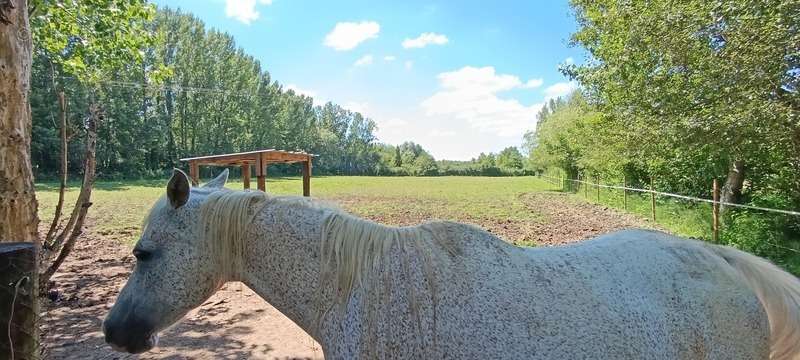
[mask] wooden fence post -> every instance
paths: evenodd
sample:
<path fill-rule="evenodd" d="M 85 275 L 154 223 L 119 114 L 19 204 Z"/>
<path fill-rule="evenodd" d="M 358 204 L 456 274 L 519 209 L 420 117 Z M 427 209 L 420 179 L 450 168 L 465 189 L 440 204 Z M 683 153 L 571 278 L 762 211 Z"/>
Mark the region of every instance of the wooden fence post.
<path fill-rule="evenodd" d="M 250 189 L 250 167 L 249 163 L 243 163 L 242 162 L 241 167 L 243 186 L 244 189 Z"/>
<path fill-rule="evenodd" d="M 623 175 L 623 200 L 624 210 L 628 210 L 627 202 L 628 198 L 627 187 L 627 182 L 626 177 L 627 176 Z"/>
<path fill-rule="evenodd" d="M 588 185 L 586 181 L 586 177 L 584 177 L 584 183 L 582 185 L 584 188 L 585 197 L 588 201 L 588 189 L 589 191 Z"/>
<path fill-rule="evenodd" d="M 190 170 L 190 179 L 192 183 L 192 186 L 198 186 L 199 184 L 199 166 L 197 162 L 195 161 L 191 161 L 189 162 Z"/>
<path fill-rule="evenodd" d="M 650 186 L 651 200 L 651 204 L 652 220 L 655 224 L 656 220 L 656 201 L 654 188 L 654 184 L 653 177 L 651 177 Z"/>
<path fill-rule="evenodd" d="M 39 359 L 36 334 L 37 296 L 34 280 L 35 262 L 35 252 L 33 243 L 16 242 L 0 243 L 0 325 L 2 325 L 2 336 L 0 336 L 0 357 L 4 358 L 27 359 Z"/>
<path fill-rule="evenodd" d="M 597 201 L 599 204 L 600 200 L 600 184 L 599 175 L 594 179 L 596 179 L 596 183 L 597 197 Z"/>
<path fill-rule="evenodd" d="M 712 191 L 712 196 L 713 200 L 712 205 L 712 239 L 714 243 L 718 242 L 719 230 L 719 192 L 718 181 L 716 178 L 713 180 Z"/>
<path fill-rule="evenodd" d="M 306 161 L 302 162 L 303 184 L 303 196 L 308 197 L 310 196 L 310 180 L 312 172 L 312 164 L 310 156 L 309 156 Z"/>
<path fill-rule="evenodd" d="M 255 173 L 257 180 L 257 188 L 262 191 L 266 193 L 266 166 L 263 154 L 259 154 L 256 158 L 255 165 Z"/>

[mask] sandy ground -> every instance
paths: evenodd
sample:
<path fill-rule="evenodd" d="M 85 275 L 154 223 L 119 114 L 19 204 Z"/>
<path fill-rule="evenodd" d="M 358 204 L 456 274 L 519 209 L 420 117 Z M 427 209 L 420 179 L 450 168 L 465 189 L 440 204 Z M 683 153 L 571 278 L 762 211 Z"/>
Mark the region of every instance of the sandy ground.
<path fill-rule="evenodd" d="M 321 349 L 311 337 L 242 284 L 237 283 L 229 284 L 199 308 L 193 311 L 180 323 L 162 334 L 159 347 L 148 353 L 137 356 L 113 352 L 103 341 L 100 324 L 133 267 L 134 260 L 127 246 L 100 236 L 91 235 L 81 241 L 55 278 L 58 299 L 44 303 L 43 328 L 44 358 L 51 359 L 322 359 Z M 532 193 L 521 195 L 524 203 L 542 215 L 538 220 L 524 223 L 503 224 L 493 223 L 480 225 L 501 236 L 510 231 L 525 233 L 523 238 L 532 240 L 541 245 L 555 245 L 577 241 L 619 229 L 631 227 L 649 227 L 645 221 L 603 207 L 571 200 L 558 193 Z"/>

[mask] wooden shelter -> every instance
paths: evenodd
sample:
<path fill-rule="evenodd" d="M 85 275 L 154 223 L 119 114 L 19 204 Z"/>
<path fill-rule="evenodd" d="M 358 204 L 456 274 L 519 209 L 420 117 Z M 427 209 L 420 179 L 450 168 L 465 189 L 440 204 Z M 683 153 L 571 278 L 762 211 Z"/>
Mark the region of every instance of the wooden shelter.
<path fill-rule="evenodd" d="M 220 166 L 240 166 L 242 170 L 242 176 L 245 190 L 250 188 L 251 166 L 255 169 L 255 175 L 257 179 L 257 185 L 259 190 L 266 191 L 266 184 L 265 179 L 267 175 L 267 165 L 275 163 L 301 163 L 303 176 L 303 196 L 310 196 L 310 182 L 312 163 L 312 159 L 315 155 L 302 152 L 296 152 L 271 149 L 237 153 L 203 156 L 179 159 L 188 163 L 190 168 L 190 177 L 193 185 L 197 186 L 199 183 L 199 166 L 203 165 Z"/>

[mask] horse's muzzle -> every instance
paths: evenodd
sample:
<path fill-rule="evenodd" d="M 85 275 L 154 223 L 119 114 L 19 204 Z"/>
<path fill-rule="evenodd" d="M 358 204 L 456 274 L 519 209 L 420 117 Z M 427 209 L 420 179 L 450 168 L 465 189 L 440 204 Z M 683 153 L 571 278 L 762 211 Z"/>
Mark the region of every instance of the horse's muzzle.
<path fill-rule="evenodd" d="M 156 346 L 158 341 L 158 337 L 156 333 L 151 330 L 151 328 L 135 321 L 123 322 L 111 322 L 107 319 L 103 324 L 102 328 L 105 336 L 105 340 L 115 351 L 126 352 L 136 354 L 145 352 Z"/>

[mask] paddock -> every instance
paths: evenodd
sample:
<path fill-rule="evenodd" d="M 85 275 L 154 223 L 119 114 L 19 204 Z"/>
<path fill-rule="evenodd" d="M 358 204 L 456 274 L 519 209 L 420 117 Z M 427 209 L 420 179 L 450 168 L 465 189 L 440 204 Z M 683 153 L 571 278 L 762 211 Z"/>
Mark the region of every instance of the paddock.
<path fill-rule="evenodd" d="M 570 243 L 619 229 L 634 227 L 654 227 L 647 220 L 588 203 L 571 201 L 568 195 L 554 191 L 557 187 L 532 177 L 503 178 L 457 177 L 410 178 L 406 177 L 317 177 L 315 181 L 315 196 L 334 203 L 351 212 L 382 223 L 397 225 L 413 225 L 432 219 L 443 219 L 474 223 L 516 244 L 546 246 Z M 163 192 L 163 180 L 138 182 L 98 182 L 95 196 L 95 210 L 90 219 L 96 225 L 88 228 L 86 241 L 78 242 L 74 257 L 70 257 L 55 278 L 60 297 L 47 305 L 44 323 L 45 354 L 47 359 L 127 359 L 136 357 L 114 353 L 103 341 L 100 323 L 132 268 L 134 259 L 130 254 L 131 247 L 138 237 L 138 225 L 151 205 Z M 186 358 L 318 359 L 323 357 L 318 345 L 290 320 L 239 283 L 231 283 L 163 335 L 159 347 L 152 352 L 140 355 L 141 359 Z M 269 193 L 299 195 L 302 178 L 268 178 Z M 44 215 L 53 206 L 56 192 L 43 187 L 39 193 Z M 132 210 L 122 213 L 114 211 L 121 203 Z M 243 184 L 233 183 L 235 189 Z"/>

